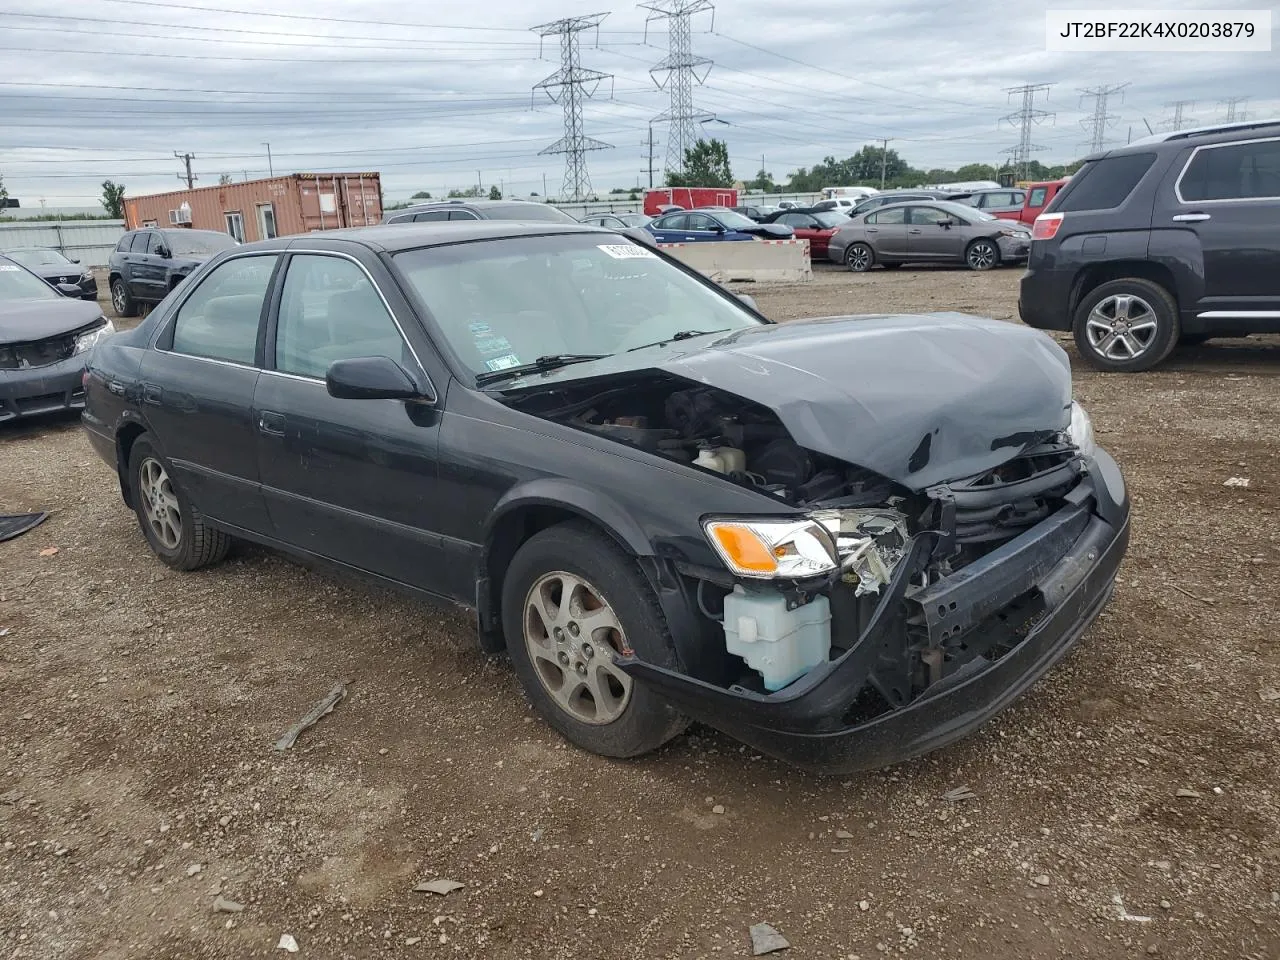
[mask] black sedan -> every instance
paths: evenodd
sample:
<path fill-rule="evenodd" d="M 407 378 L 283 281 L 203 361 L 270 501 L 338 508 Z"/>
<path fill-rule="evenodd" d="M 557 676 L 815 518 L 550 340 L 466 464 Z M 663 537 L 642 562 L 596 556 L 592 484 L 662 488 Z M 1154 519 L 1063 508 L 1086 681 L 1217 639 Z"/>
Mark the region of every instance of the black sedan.
<path fill-rule="evenodd" d="M 1049 337 L 1025 327 L 960 315 L 834 318 L 775 325 L 702 276 L 626 236 L 581 226 L 484 222 L 368 228 L 255 243 L 214 257 L 135 329 L 105 340 L 91 357 L 85 425 L 91 442 L 113 471 L 151 549 L 170 567 L 189 571 L 220 560 L 241 537 L 416 593 L 475 607 L 481 649 L 507 652 L 529 698 L 549 723 L 578 746 L 609 756 L 641 755 L 677 735 L 691 719 L 704 721 L 771 755 L 826 773 L 876 766 L 935 748 L 970 732 L 1012 701 L 1069 649 L 1105 605 L 1128 540 L 1128 500 L 1117 464 L 1095 444 L 1087 415 L 1072 399 L 1068 358 Z"/>
<path fill-rule="evenodd" d="M 86 303 L 75 294 L 59 292 L 18 262 L 0 254 L 0 423 L 27 415 L 79 408 L 84 402 L 82 378 L 88 353 L 100 339 L 115 331 L 96 304 Z"/>
<path fill-rule="evenodd" d="M 77 287 L 79 291 L 76 295 L 83 299 L 96 301 L 98 296 L 97 283 L 91 271 L 80 266 L 79 258 L 69 258 L 57 250 L 49 248 L 22 248 L 7 251 L 5 255 L 24 266 L 55 288 L 63 284 Z"/>

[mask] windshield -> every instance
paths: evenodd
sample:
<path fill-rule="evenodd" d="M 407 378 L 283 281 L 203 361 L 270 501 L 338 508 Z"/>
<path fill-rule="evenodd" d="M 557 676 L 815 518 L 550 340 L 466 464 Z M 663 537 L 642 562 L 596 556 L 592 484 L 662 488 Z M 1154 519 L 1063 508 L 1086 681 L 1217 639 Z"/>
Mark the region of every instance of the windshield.
<path fill-rule="evenodd" d="M 505 220 L 540 221 L 547 221 L 561 223 L 572 223 L 577 222 L 573 218 L 556 208 L 546 204 L 528 202 L 526 203 L 488 207 L 485 212 L 490 219 Z"/>
<path fill-rule="evenodd" d="M 844 223 L 848 222 L 849 218 L 846 214 L 833 211 L 822 211 L 811 214 L 824 228 L 834 228 Z"/>
<path fill-rule="evenodd" d="M 681 332 L 734 330 L 762 324 L 740 304 L 668 263 L 647 248 L 620 238 L 597 234 L 513 238 L 412 250 L 395 255 L 394 263 L 427 308 L 456 357 L 473 374 L 498 371 L 557 354 L 613 354 L 668 339 Z"/>
<path fill-rule="evenodd" d="M 174 257 L 195 255 L 203 256 L 234 248 L 237 244 L 231 236 L 211 231 L 190 232 L 184 231 L 171 231 L 164 234 L 165 239 Z"/>
<path fill-rule="evenodd" d="M 55 299 L 61 297 L 45 281 L 19 266 L 0 259 L 0 301 L 35 299 Z"/>
<path fill-rule="evenodd" d="M 715 211 L 714 216 L 725 228 L 738 230 L 745 229 L 754 229 L 758 226 L 755 222 L 740 214 L 730 211 Z"/>
<path fill-rule="evenodd" d="M 621 214 L 617 217 L 623 222 L 629 226 L 643 226 L 650 222 L 651 218 L 643 214 L 637 213 Z"/>
<path fill-rule="evenodd" d="M 9 255 L 12 259 L 28 266 L 63 265 L 70 264 L 70 260 L 54 249 L 31 249 L 12 251 Z"/>

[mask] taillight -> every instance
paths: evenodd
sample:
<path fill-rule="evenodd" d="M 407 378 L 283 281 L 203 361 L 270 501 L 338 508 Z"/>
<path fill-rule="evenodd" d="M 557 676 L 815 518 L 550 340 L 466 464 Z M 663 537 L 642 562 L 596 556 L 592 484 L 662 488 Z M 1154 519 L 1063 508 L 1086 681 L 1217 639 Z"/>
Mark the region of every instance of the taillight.
<path fill-rule="evenodd" d="M 87 389 L 90 378 L 90 373 L 86 370 L 82 374 L 82 389 Z"/>
<path fill-rule="evenodd" d="M 1049 240 L 1054 238 L 1062 225 L 1064 215 L 1060 213 L 1052 213 L 1039 215 L 1034 222 L 1031 240 Z"/>

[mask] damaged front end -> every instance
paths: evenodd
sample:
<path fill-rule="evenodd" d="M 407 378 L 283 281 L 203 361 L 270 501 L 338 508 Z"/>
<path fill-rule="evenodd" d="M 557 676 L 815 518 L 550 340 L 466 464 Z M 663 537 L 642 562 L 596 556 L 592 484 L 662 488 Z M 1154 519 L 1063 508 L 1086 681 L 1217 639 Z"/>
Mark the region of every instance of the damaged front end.
<path fill-rule="evenodd" d="M 513 402 L 528 412 L 670 459 L 756 491 L 789 512 L 702 517 L 703 532 L 721 565 L 657 556 L 647 564 L 675 637 L 697 637 L 697 654 L 682 656 L 682 672 L 632 658 L 618 659 L 620 667 L 690 715 L 772 756 L 818 772 L 836 773 L 881 766 L 937 748 L 970 732 L 1013 700 L 1067 651 L 1105 604 L 1128 540 L 1128 502 L 1117 466 L 1070 427 L 1027 433 L 999 464 L 970 477 L 913 489 L 909 485 L 800 445 L 770 409 L 712 387 L 653 372 L 634 380 L 523 395 Z"/>

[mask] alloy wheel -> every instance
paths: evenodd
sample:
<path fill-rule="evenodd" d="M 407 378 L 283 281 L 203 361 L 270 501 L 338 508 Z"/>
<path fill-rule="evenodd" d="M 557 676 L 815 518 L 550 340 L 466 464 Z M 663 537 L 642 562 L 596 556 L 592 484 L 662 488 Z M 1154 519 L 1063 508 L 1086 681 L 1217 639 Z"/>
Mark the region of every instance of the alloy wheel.
<path fill-rule="evenodd" d="M 182 521 L 179 503 L 165 468 L 160 462 L 152 458 L 147 458 L 142 462 L 139 472 L 139 494 L 142 498 L 144 510 L 148 524 L 157 540 L 168 550 L 176 550 L 181 542 Z"/>
<path fill-rule="evenodd" d="M 997 257 L 996 251 L 990 243 L 980 242 L 971 246 L 968 255 L 968 263 L 971 268 L 977 270 L 985 270 L 991 268 L 995 264 Z"/>
<path fill-rule="evenodd" d="M 524 635 L 526 647 L 540 682 L 562 710 L 583 723 L 602 726 L 620 718 L 631 698 L 633 680 L 613 663 L 612 653 L 632 654 L 615 611 L 590 583 L 574 574 L 560 571 L 544 574 L 531 586 L 525 602 Z"/>
<path fill-rule="evenodd" d="M 112 304 L 117 314 L 123 315 L 124 309 L 124 288 L 118 281 L 112 288 Z"/>
<path fill-rule="evenodd" d="M 868 248 L 862 245 L 853 245 L 846 254 L 846 263 L 850 269 L 856 272 L 862 272 L 868 269 L 870 265 L 870 252 Z"/>
<path fill-rule="evenodd" d="M 1124 361 L 1136 359 L 1149 350 L 1158 332 L 1158 319 L 1152 306 L 1140 297 L 1129 294 L 1117 294 L 1106 297 L 1093 307 L 1086 321 L 1086 332 L 1090 346 L 1099 355 L 1111 360 Z"/>

